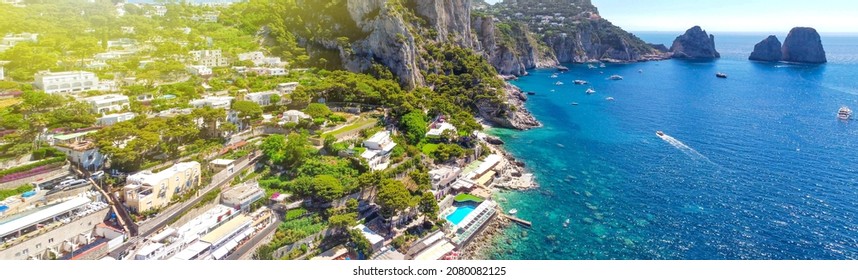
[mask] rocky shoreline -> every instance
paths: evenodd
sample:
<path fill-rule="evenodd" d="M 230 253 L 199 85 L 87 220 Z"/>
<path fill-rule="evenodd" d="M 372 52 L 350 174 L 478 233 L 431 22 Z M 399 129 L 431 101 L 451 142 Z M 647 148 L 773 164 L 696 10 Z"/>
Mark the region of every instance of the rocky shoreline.
<path fill-rule="evenodd" d="M 488 260 L 487 256 L 488 250 L 496 237 L 500 235 L 507 228 L 513 223 L 509 220 L 501 217 L 497 217 L 485 227 L 480 234 L 474 237 L 462 250 L 460 257 L 463 260 Z"/>

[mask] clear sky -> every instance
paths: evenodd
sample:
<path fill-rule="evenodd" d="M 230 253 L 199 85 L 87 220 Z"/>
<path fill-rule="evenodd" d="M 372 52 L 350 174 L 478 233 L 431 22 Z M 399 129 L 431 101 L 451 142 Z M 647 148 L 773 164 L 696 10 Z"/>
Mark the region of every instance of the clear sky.
<path fill-rule="evenodd" d="M 591 0 L 599 10 L 601 15 L 615 24 L 629 31 L 683 31 L 694 25 L 699 25 L 708 31 L 729 32 L 786 32 L 791 28 L 797 26 L 811 26 L 822 32 L 841 32 L 858 33 L 858 0 L 692 0 Z M 502 0 L 486 0 L 491 4 Z"/>

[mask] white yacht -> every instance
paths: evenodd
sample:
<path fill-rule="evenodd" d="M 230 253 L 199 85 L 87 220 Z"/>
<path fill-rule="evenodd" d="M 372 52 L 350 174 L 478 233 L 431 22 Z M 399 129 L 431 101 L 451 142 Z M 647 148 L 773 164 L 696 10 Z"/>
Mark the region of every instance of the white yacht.
<path fill-rule="evenodd" d="M 850 119 L 852 114 L 852 110 L 849 108 L 845 106 L 843 106 L 839 109 L 838 114 L 838 118 L 842 120 L 848 120 Z"/>

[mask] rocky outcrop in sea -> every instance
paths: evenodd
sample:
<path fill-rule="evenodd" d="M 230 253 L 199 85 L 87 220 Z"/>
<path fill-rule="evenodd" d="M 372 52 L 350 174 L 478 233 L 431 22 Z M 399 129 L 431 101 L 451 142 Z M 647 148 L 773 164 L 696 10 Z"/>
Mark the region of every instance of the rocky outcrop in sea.
<path fill-rule="evenodd" d="M 673 43 L 670 49 L 673 58 L 686 59 L 711 59 L 720 58 L 720 54 L 716 51 L 714 40 L 714 35 L 709 35 L 699 26 L 694 26 L 686 31 L 683 35 L 678 36 Z"/>
<path fill-rule="evenodd" d="M 794 27 L 789 33 L 782 46 L 782 61 L 801 63 L 820 64 L 827 62 L 825 51 L 822 44 L 820 36 L 814 28 L 806 27 Z"/>
<path fill-rule="evenodd" d="M 480 101 L 476 104 L 479 116 L 488 121 L 500 127 L 524 130 L 543 126 L 525 107 L 524 104 L 528 97 L 519 88 L 507 83 L 504 90 L 506 94 L 507 102 L 499 104 L 496 102 L 491 102 L 487 100 Z"/>
<path fill-rule="evenodd" d="M 754 50 L 749 57 L 749 60 L 759 61 L 774 62 L 779 62 L 782 58 L 782 47 L 781 43 L 776 36 L 770 35 L 765 39 L 755 45 Z"/>

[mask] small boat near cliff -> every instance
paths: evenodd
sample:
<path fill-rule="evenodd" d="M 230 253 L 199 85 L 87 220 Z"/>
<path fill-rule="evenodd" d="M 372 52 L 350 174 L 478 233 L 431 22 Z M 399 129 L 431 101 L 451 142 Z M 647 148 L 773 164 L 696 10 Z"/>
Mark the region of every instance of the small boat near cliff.
<path fill-rule="evenodd" d="M 518 211 L 517 209 L 512 209 L 507 212 L 511 215 L 516 215 Z"/>
<path fill-rule="evenodd" d="M 717 74 L 716 72 L 716 77 L 721 78 L 727 78 L 727 75 L 724 73 L 718 72 Z"/>
<path fill-rule="evenodd" d="M 528 90 L 527 95 L 536 95 L 536 92 L 530 91 L 529 92 Z"/>

